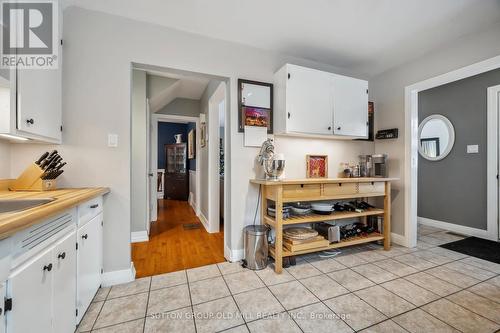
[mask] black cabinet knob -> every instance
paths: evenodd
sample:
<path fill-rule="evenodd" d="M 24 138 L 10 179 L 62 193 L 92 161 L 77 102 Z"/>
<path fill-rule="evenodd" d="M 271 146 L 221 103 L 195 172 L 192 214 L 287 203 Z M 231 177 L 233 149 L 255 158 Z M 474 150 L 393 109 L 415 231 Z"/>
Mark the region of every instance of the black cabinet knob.
<path fill-rule="evenodd" d="M 49 271 L 49 273 L 52 269 L 52 263 L 48 263 L 50 264 L 44 266 L 43 269 L 45 271 Z"/>
<path fill-rule="evenodd" d="M 62 254 L 61 252 L 58 256 L 58 259 L 65 259 L 66 254 L 64 251 Z"/>
<path fill-rule="evenodd" d="M 81 238 L 83 239 L 87 239 L 88 238 L 88 234 L 84 234 L 86 235 L 82 235 Z"/>
<path fill-rule="evenodd" d="M 100 206 L 98 204 L 94 204 L 90 206 L 90 208 L 94 209 Z"/>
<path fill-rule="evenodd" d="M 26 120 L 27 124 L 29 124 L 33 125 L 34 124 L 34 120 L 35 119 L 31 118 Z"/>
<path fill-rule="evenodd" d="M 328 130 L 331 130 L 331 126 L 330 127 L 329 125 Z"/>
<path fill-rule="evenodd" d="M 341 129 L 340 125 L 338 128 L 337 126 L 337 130 L 341 130 Z"/>

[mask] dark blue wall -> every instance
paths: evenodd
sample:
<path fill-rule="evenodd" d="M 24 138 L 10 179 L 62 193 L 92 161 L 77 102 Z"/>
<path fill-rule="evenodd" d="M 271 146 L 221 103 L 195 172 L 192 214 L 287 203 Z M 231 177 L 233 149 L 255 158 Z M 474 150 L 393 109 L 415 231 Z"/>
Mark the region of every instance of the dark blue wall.
<path fill-rule="evenodd" d="M 188 159 L 189 169 L 195 171 L 196 169 L 196 158 L 192 159 Z M 196 132 L 196 123 L 192 122 L 187 124 L 187 133 L 189 133 L 193 128 Z M 196 147 L 196 143 L 195 146 L 195 157 L 197 156 Z M 187 141 L 187 136 L 186 138 L 186 143 Z M 195 135 L 195 140 L 196 138 L 196 134 Z"/>
<path fill-rule="evenodd" d="M 187 134 L 190 129 L 195 127 L 195 123 L 182 124 L 178 123 L 174 123 L 158 122 L 158 169 L 165 169 L 165 145 L 175 143 L 174 135 L 178 134 L 182 134 L 182 142 L 187 144 Z M 191 170 L 196 170 L 196 159 L 191 159 L 193 160 L 188 160 L 189 168 Z"/>

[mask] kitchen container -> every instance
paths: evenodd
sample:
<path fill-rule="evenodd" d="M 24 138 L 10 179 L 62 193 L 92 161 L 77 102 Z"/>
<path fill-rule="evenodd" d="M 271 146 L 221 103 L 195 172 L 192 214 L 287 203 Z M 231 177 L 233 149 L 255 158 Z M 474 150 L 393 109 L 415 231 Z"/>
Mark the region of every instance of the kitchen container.
<path fill-rule="evenodd" d="M 373 165 L 372 160 L 372 155 L 359 155 L 360 176 L 361 177 L 370 177 L 372 173 L 372 169 Z"/>
<path fill-rule="evenodd" d="M 374 177 L 383 177 L 381 178 L 387 177 L 387 155 L 385 154 L 378 154 L 376 155 L 372 155 L 372 158 L 373 168 L 371 176 Z"/>
<path fill-rule="evenodd" d="M 244 228 L 244 244 L 245 258 L 243 262 L 244 267 L 254 270 L 259 270 L 263 269 L 267 267 L 268 257 L 268 238 L 269 228 L 264 225 L 249 225 Z"/>

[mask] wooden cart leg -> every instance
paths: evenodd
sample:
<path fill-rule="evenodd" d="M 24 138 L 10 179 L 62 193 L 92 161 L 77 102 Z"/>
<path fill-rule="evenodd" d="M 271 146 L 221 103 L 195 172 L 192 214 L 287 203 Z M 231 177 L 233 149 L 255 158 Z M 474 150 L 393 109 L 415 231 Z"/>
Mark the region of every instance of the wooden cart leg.
<path fill-rule="evenodd" d="M 275 272 L 279 274 L 282 273 L 283 263 L 283 227 L 283 205 L 282 196 L 283 190 L 281 185 L 277 188 L 276 203 L 275 201 L 276 207 L 275 220 L 276 224 L 275 233 Z"/>
<path fill-rule="evenodd" d="M 384 241 L 384 249 L 386 250 L 390 250 L 391 244 L 391 188 L 391 182 L 387 181 L 385 183 L 384 212 L 384 221 L 383 225 Z"/>

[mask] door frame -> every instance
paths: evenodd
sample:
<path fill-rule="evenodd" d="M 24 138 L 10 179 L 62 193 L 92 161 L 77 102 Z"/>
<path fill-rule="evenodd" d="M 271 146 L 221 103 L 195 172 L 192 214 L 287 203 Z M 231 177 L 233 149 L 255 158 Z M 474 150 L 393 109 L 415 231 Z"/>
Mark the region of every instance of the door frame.
<path fill-rule="evenodd" d="M 415 247 L 417 243 L 417 211 L 418 183 L 418 94 L 419 92 L 476 75 L 492 70 L 500 68 L 500 55 L 492 58 L 416 83 L 405 87 L 405 140 L 404 179 L 405 189 L 404 198 L 405 206 L 404 213 L 405 217 L 404 222 L 405 228 L 404 245 L 410 247 Z M 494 224 L 490 219 L 494 214 L 489 211 L 495 208 L 488 206 L 488 226 L 486 231 L 474 228 L 455 226 L 455 231 L 493 240 L 498 240 L 498 220 Z M 442 227 L 449 227 L 454 225 L 442 222 Z"/>
<path fill-rule="evenodd" d="M 225 113 L 227 109 L 227 95 L 226 84 L 223 80 L 217 87 L 214 92 L 209 98 L 208 103 L 208 130 L 208 139 L 207 143 L 208 149 L 208 216 L 208 232 L 215 233 L 220 231 L 220 159 L 219 155 L 220 135 L 220 110 L 219 108 L 221 103 L 224 103 Z M 226 192 L 224 189 L 223 193 L 224 197 Z M 223 213 L 227 213 L 225 209 Z"/>
<path fill-rule="evenodd" d="M 499 133 L 500 91 L 500 85 L 496 85 L 488 88 L 487 91 L 488 96 L 487 99 L 487 208 L 487 220 L 488 222 L 487 229 L 491 234 L 492 240 L 497 240 L 500 239 L 499 228 L 500 230 L 499 209 L 499 182 L 498 178 L 499 172 L 499 159 L 500 155 L 499 150 Z M 494 238 L 496 234 L 496 239 Z"/>
<path fill-rule="evenodd" d="M 152 130 L 150 149 L 152 153 L 152 165 L 157 167 L 152 169 L 155 170 L 155 174 L 157 174 L 158 156 L 158 122 L 183 123 L 194 122 L 196 125 L 195 134 L 196 146 L 196 175 L 195 179 L 196 185 L 195 214 L 199 217 L 201 212 L 200 205 L 201 197 L 200 192 L 201 182 L 199 174 L 200 170 L 200 159 L 198 156 L 201 148 L 200 141 L 200 117 L 183 116 L 160 114 L 151 114 L 150 122 Z M 157 189 L 157 177 L 153 177 L 154 179 L 153 183 Z"/>

